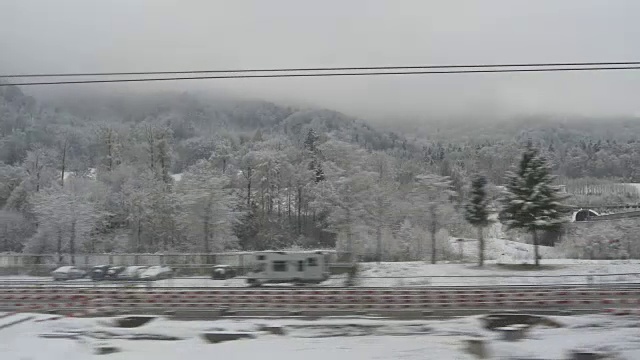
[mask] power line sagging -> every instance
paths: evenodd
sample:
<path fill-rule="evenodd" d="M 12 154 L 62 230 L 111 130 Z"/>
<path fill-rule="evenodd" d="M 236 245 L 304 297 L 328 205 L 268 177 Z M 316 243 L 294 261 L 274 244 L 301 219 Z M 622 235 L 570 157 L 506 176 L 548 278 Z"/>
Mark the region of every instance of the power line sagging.
<path fill-rule="evenodd" d="M 640 70 L 640 62 L 630 61 L 628 62 L 589 62 L 555 63 L 490 64 L 452 65 L 383 66 L 357 67 L 331 67 L 297 68 L 213 70 L 126 72 L 65 73 L 13 74 L 0 75 L 0 78 L 49 78 L 127 76 L 132 76 L 204 74 L 227 74 L 220 75 L 169 77 L 148 77 L 105 79 L 74 80 L 38 81 L 15 83 L 0 83 L 0 86 L 62 85 L 73 84 L 172 81 L 222 79 L 279 78 L 310 77 L 378 76 L 464 74 L 524 73 L 549 72 L 602 71 Z"/>

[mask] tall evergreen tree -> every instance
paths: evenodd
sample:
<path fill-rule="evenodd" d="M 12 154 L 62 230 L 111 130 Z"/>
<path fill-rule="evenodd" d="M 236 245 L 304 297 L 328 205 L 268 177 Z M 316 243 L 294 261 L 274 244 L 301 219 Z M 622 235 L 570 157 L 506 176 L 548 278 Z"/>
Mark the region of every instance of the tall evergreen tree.
<path fill-rule="evenodd" d="M 486 188 L 487 180 L 483 175 L 478 175 L 472 179 L 470 199 L 465 208 L 465 219 L 477 229 L 478 233 L 479 257 L 478 261 L 479 266 L 483 266 L 484 262 L 484 252 L 485 246 L 483 234 L 483 229 L 490 224 L 489 218 L 488 203 Z"/>
<path fill-rule="evenodd" d="M 562 206 L 560 202 L 566 198 L 561 195 L 560 188 L 552 185 L 554 178 L 551 174 L 550 166 L 533 145 L 529 143 L 522 157 L 517 171 L 508 173 L 506 188 L 501 200 L 503 208 L 500 214 L 501 221 L 508 229 L 521 228 L 532 234 L 536 267 L 539 266 L 538 231 L 555 231 L 559 230 L 563 221 L 561 212 Z"/>
<path fill-rule="evenodd" d="M 312 153 L 316 153 L 317 151 L 317 145 L 319 140 L 319 136 L 318 136 L 313 128 L 310 128 L 305 139 L 304 144 L 305 149 Z"/>
<path fill-rule="evenodd" d="M 321 161 L 321 155 L 320 151 L 318 147 L 319 137 L 313 129 L 312 127 L 308 132 L 306 138 L 304 142 L 304 146 L 305 150 L 309 152 L 311 159 L 307 168 L 315 174 L 315 183 L 325 180 L 324 172 Z"/>

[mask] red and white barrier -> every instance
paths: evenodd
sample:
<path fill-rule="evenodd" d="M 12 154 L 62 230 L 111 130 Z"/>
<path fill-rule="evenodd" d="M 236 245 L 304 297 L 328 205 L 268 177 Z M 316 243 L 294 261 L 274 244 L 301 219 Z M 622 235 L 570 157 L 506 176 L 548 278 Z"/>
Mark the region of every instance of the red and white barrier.
<path fill-rule="evenodd" d="M 402 288 L 392 289 L 233 289 L 180 290 L 136 288 L 117 289 L 95 288 L 72 288 L 56 289 L 52 288 L 12 289 L 0 289 L 0 304 L 7 308 L 18 309 L 24 311 L 29 308 L 37 307 L 38 311 L 61 310 L 72 308 L 81 308 L 86 309 L 71 316 L 86 316 L 94 314 L 104 307 L 123 308 L 138 308 L 142 307 L 170 309 L 174 307 L 199 308 L 203 309 L 225 307 L 248 309 L 324 309 L 352 310 L 373 309 L 430 309 L 453 308 L 514 307 L 528 308 L 545 307 L 599 307 L 603 305 L 640 305 L 640 290 L 630 289 L 611 290 L 607 289 L 563 290 L 520 289 L 492 291 L 484 289 L 457 289 L 453 290 L 425 288 L 413 289 Z"/>

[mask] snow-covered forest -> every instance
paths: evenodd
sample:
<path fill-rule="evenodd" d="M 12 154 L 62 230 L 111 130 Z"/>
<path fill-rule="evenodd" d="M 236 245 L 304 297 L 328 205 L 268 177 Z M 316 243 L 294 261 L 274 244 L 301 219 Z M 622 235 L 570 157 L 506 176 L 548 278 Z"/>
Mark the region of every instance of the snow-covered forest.
<path fill-rule="evenodd" d="M 464 208 L 472 175 L 479 172 L 488 176 L 488 195 L 494 200 L 498 193 L 494 186 L 504 184 L 506 171 L 517 164 L 529 139 L 551 163 L 553 171 L 565 181 L 582 181 L 589 176 L 601 182 L 634 182 L 640 180 L 640 125 L 626 120 L 605 123 L 588 120 L 581 122 L 530 122 L 517 128 L 495 124 L 468 124 L 466 135 L 454 124 L 450 129 L 437 122 L 422 124 L 423 135 L 382 131 L 362 120 L 329 110 L 293 108 L 260 101 L 212 98 L 189 94 L 131 94 L 100 96 L 82 94 L 40 102 L 14 86 L 0 88 L 0 251 L 38 253 L 129 252 L 208 252 L 294 248 L 335 248 L 339 251 L 359 254 L 365 259 L 379 256 L 386 260 L 411 260 L 428 258 L 433 252 L 430 238 L 437 239 L 438 259 L 450 254 L 448 236 L 475 237 L 477 230 L 465 221 Z M 630 201 L 638 196 L 620 192 L 613 201 Z"/>

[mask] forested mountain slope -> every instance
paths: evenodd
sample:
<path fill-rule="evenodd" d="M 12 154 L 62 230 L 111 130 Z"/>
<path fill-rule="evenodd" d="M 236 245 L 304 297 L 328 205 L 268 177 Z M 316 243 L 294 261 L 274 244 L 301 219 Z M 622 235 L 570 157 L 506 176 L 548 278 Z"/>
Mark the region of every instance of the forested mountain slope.
<path fill-rule="evenodd" d="M 427 123 L 423 135 L 379 131 L 365 121 L 330 110 L 293 108 L 267 102 L 190 94 L 165 93 L 101 95 L 77 93 L 40 102 L 14 87 L 0 87 L 0 234 L 0 251 L 56 252 L 135 251 L 218 251 L 234 249 L 270 249 L 290 247 L 331 247 L 372 257 L 380 243 L 388 259 L 424 258 L 429 250 L 424 244 L 428 221 L 425 206 L 438 204 L 437 230 L 459 236 L 473 234 L 459 212 L 470 173 L 485 172 L 493 184 L 501 184 L 506 171 L 519 159 L 523 143 L 531 139 L 553 161 L 557 174 L 574 178 L 587 176 L 640 181 L 639 126 L 634 121 L 596 122 L 562 122 L 538 119 L 509 123 L 457 124 Z M 447 175 L 452 194 L 437 188 L 445 179 Z M 170 174 L 183 173 L 182 180 L 176 183 Z"/>

